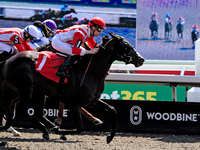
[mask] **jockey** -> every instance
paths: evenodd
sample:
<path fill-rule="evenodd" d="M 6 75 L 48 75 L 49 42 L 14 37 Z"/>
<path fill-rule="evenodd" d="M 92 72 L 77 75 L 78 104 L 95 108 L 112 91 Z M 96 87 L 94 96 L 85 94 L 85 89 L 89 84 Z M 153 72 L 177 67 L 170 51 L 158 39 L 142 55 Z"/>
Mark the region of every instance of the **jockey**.
<path fill-rule="evenodd" d="M 153 12 L 151 17 L 151 21 L 152 20 L 157 22 L 159 18 L 156 12 Z"/>
<path fill-rule="evenodd" d="M 62 23 L 65 24 L 65 21 L 68 20 L 72 20 L 73 19 L 72 16 L 73 15 L 67 14 L 63 16 L 62 19 Z"/>
<path fill-rule="evenodd" d="M 172 19 L 169 13 L 167 13 L 166 16 L 165 22 L 167 23 L 171 23 L 172 25 Z"/>
<path fill-rule="evenodd" d="M 23 51 L 34 50 L 28 43 L 29 42 L 33 41 L 34 39 L 38 37 L 39 32 L 37 28 L 35 26 L 31 25 L 28 26 L 22 30 L 22 29 L 16 27 L 12 28 L 0 28 L 0 61 L 3 61 L 11 57 L 11 55 L 13 55 Z"/>
<path fill-rule="evenodd" d="M 197 24 L 194 24 L 193 26 L 188 29 L 191 31 L 191 35 L 193 47 L 192 47 L 194 50 L 195 46 L 195 42 L 199 37 L 199 28 Z"/>
<path fill-rule="evenodd" d="M 45 16 L 51 13 L 51 8 L 48 9 L 50 10 L 43 10 L 42 13 L 42 18 L 45 18 Z"/>
<path fill-rule="evenodd" d="M 66 11 L 70 11 L 69 7 L 68 9 L 68 4 L 66 4 L 60 8 L 62 12 L 63 10 L 65 12 Z"/>
<path fill-rule="evenodd" d="M 169 13 L 166 14 L 165 23 L 165 38 L 167 38 L 167 32 L 169 37 L 169 35 L 172 37 L 172 19 Z M 171 29 L 171 30 L 169 29 L 170 27 Z"/>
<path fill-rule="evenodd" d="M 178 21 L 177 19 L 177 24 L 185 25 L 183 24 L 185 24 L 185 21 L 183 17 L 181 16 L 180 15 Z"/>
<path fill-rule="evenodd" d="M 188 29 L 192 32 L 195 31 L 199 31 L 199 28 L 197 24 L 194 24 L 193 26 Z"/>
<path fill-rule="evenodd" d="M 48 38 L 54 35 L 55 35 L 57 29 L 57 25 L 56 24 L 53 20 L 49 19 L 46 20 L 42 22 L 40 21 L 35 21 L 33 25 L 36 26 L 39 31 L 39 34 L 37 38 L 43 42 L 44 44 L 48 44 L 50 43 Z"/>
<path fill-rule="evenodd" d="M 99 49 L 95 47 L 96 45 L 96 41 L 95 43 L 94 37 L 98 37 L 102 32 L 102 29 L 106 29 L 106 25 L 104 20 L 102 18 L 98 17 L 95 17 L 91 19 L 88 25 L 84 24 L 85 25 L 75 25 L 62 30 L 58 30 L 52 40 L 52 44 L 53 48 L 60 52 L 73 56 L 74 55 L 78 55 L 82 56 L 88 54 L 95 54 L 97 53 Z M 67 77 L 66 70 L 69 66 L 68 61 L 67 59 L 62 66 L 59 69 L 57 73 L 58 77 L 59 76 Z M 92 50 L 88 51 L 82 47 L 81 46 L 82 43 L 85 43 L 88 42 L 88 45 L 92 48 L 90 49 Z"/>
<path fill-rule="evenodd" d="M 86 24 L 87 20 L 87 18 L 83 18 L 79 19 L 76 23 L 77 25 Z"/>

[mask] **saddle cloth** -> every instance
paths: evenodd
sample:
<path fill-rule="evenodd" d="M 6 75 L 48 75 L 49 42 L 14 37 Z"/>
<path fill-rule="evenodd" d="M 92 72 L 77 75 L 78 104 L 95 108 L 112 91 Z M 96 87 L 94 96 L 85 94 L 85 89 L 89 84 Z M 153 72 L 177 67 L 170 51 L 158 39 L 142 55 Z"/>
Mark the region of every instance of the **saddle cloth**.
<path fill-rule="evenodd" d="M 41 52 L 40 52 L 38 60 L 35 65 L 36 69 L 36 71 L 40 73 L 40 74 L 53 81 L 57 83 L 59 83 L 60 79 L 60 77 L 56 75 L 57 72 L 61 64 L 62 65 L 64 63 L 65 59 L 64 57 L 61 57 L 54 53 L 49 51 L 43 51 Z M 67 78 L 65 78 L 64 82 L 67 83 Z"/>

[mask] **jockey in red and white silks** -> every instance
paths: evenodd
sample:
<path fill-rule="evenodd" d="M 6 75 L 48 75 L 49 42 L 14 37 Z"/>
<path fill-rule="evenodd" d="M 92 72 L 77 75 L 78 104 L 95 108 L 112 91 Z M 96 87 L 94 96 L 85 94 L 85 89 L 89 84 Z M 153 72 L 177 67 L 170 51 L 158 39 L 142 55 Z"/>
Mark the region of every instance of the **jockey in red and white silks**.
<path fill-rule="evenodd" d="M 89 25 L 75 25 L 66 29 L 57 31 L 56 34 L 52 40 L 52 46 L 57 50 L 63 53 L 65 53 L 71 55 L 79 55 L 83 56 L 87 50 L 83 49 L 85 48 L 80 47 L 81 44 L 87 41 L 87 40 L 90 36 L 90 29 Z"/>
<path fill-rule="evenodd" d="M 100 49 L 95 47 L 96 43 L 94 39 L 94 37 L 98 37 L 102 32 L 102 29 L 106 29 L 106 25 L 104 20 L 102 18 L 98 17 L 95 17 L 91 19 L 88 25 L 75 25 L 71 27 L 69 27 L 63 30 L 60 30 L 56 31 L 56 35 L 54 36 L 52 40 L 52 44 L 53 48 L 60 52 L 67 54 L 71 56 L 75 55 L 79 55 L 82 56 L 86 54 L 96 54 L 98 51 Z M 66 72 L 65 72 L 68 67 L 70 63 L 70 57 L 69 59 L 64 62 L 64 63 L 59 69 L 57 73 L 58 76 L 62 76 L 65 77 L 67 76 Z M 86 43 L 86 41 L 91 48 L 91 50 L 89 51 L 80 46 L 84 43 Z"/>
<path fill-rule="evenodd" d="M 20 52 L 29 50 L 33 50 L 29 44 L 28 43 L 38 36 L 38 31 L 36 27 L 32 25 L 28 26 L 23 30 L 19 28 L 0 28 L 0 61 L 2 61 L 1 57 L 5 57 L 1 55 L 6 55 L 7 58 L 9 53 L 11 55 L 12 55 Z"/>
<path fill-rule="evenodd" d="M 10 52 L 11 50 L 13 54 L 15 49 L 14 45 L 15 47 L 16 45 L 17 50 L 20 52 L 26 50 L 26 49 L 31 50 L 33 49 L 28 45 L 29 44 L 21 39 L 23 39 L 22 30 L 23 29 L 17 28 L 0 28 L 0 51 L 4 50 L 5 51 Z"/>
<path fill-rule="evenodd" d="M 102 18 L 96 17 L 91 19 L 92 23 L 91 22 L 87 25 L 75 25 L 67 28 L 63 30 L 58 30 L 52 40 L 52 45 L 57 51 L 70 55 L 78 55 L 82 56 L 86 54 L 95 54 L 98 50 L 95 48 L 94 47 L 95 43 L 94 36 L 97 37 L 101 34 L 102 29 L 106 29 L 105 27 L 105 23 Z M 88 51 L 81 47 L 81 44 L 87 42 L 88 40 L 89 45 L 91 45 L 92 50 Z"/>

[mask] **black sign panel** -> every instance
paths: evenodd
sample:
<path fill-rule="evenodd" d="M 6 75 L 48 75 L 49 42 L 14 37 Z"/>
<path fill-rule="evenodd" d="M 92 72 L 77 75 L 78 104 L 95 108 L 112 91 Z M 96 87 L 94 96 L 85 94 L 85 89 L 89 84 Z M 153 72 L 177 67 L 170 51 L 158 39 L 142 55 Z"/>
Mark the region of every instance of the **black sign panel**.
<path fill-rule="evenodd" d="M 118 131 L 125 132 L 136 132 L 157 133 L 166 133 L 189 134 L 200 134 L 200 103 L 178 102 L 169 102 L 137 101 L 113 100 L 103 100 L 106 102 L 115 107 L 117 112 L 117 121 Z M 103 125 L 97 126 L 94 125 L 83 116 L 83 119 L 85 130 L 96 130 L 109 131 L 111 124 L 111 114 L 105 111 L 93 109 L 88 109 L 86 108 L 89 112 L 103 121 Z M 57 118 L 57 114 L 59 103 L 52 100 L 47 100 L 47 103 L 44 112 L 47 118 L 48 118 L 52 121 Z M 63 122 L 60 128 L 73 128 L 75 125 L 71 116 L 69 109 L 65 109 L 64 112 Z M 35 127 L 31 123 L 26 121 L 20 117 L 20 111 L 18 110 L 16 116 L 14 120 L 14 126 L 29 127 Z M 31 107 L 28 111 L 30 115 L 33 115 L 33 110 Z"/>

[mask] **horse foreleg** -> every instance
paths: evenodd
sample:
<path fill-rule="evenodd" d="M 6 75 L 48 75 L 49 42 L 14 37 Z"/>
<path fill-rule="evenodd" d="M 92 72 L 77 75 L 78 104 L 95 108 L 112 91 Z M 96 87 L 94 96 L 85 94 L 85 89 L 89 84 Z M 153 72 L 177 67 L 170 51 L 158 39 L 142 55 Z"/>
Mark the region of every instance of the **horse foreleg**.
<path fill-rule="evenodd" d="M 80 110 L 83 115 L 90 121 L 92 121 L 94 125 L 99 125 L 104 123 L 100 120 L 100 119 L 95 117 L 90 113 L 82 107 L 81 106 Z M 60 126 L 62 122 L 63 112 L 63 111 L 65 104 L 64 103 L 60 103 L 59 108 L 58 114 L 58 118 L 54 120 L 55 125 L 56 125 Z"/>
<path fill-rule="evenodd" d="M 6 130 L 9 132 L 13 133 L 15 137 L 21 137 L 22 136 L 21 133 L 16 130 L 11 126 Z"/>
<path fill-rule="evenodd" d="M 60 126 L 62 122 L 63 112 L 65 104 L 64 103 L 60 103 L 59 106 L 58 114 L 58 118 L 54 120 L 54 124 L 58 126 Z"/>
<path fill-rule="evenodd" d="M 38 127 L 43 133 L 43 139 L 48 140 L 49 140 L 49 134 L 47 129 L 45 125 L 46 124 L 44 124 L 39 120 L 33 116 L 28 115 L 28 108 L 29 102 L 31 98 L 33 90 L 32 87 L 30 86 L 31 88 L 25 88 L 24 86 L 23 90 L 21 90 L 19 91 L 19 95 L 21 107 L 20 112 L 21 110 L 21 115 L 26 119 L 28 120 Z M 43 112 L 43 108 L 42 110 L 39 110 Z M 40 108 L 40 105 L 37 106 Z"/>
<path fill-rule="evenodd" d="M 60 134 L 65 135 L 70 134 L 74 134 L 81 133 L 83 130 L 84 129 L 83 126 L 82 115 L 81 117 L 80 107 L 77 106 L 71 107 L 70 110 L 71 113 L 75 123 L 75 124 L 78 126 L 73 129 L 68 130 L 57 130 L 60 132 Z M 56 130 L 58 129 L 54 129 L 51 131 L 55 131 L 53 130 L 58 131 Z"/>
<path fill-rule="evenodd" d="M 22 136 L 21 133 L 16 130 L 11 126 L 6 130 L 9 132 L 13 133 L 15 137 L 21 137 Z M 3 117 L 2 119 L 2 122 L 3 126 L 6 126 L 6 121 Z M 13 108 L 12 106 L 13 111 L 14 112 L 10 115 L 13 116 L 14 113 L 16 108 L 16 104 L 15 103 Z M 12 119 L 13 119 L 14 118 L 12 118 Z"/>
<path fill-rule="evenodd" d="M 90 121 L 92 121 L 94 125 L 99 125 L 104 123 L 99 119 L 95 117 L 90 113 L 82 107 L 80 109 L 82 114 Z"/>
<path fill-rule="evenodd" d="M 112 120 L 111 135 L 109 136 L 107 136 L 107 143 L 109 144 L 112 140 L 114 138 L 116 131 L 116 129 L 117 125 L 116 127 L 117 121 L 117 113 L 114 107 L 106 103 L 99 99 L 96 104 L 96 107 L 98 107 L 107 111 L 110 113 L 111 113 L 112 119 Z"/>

